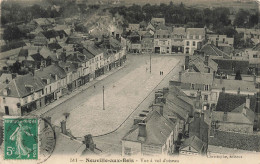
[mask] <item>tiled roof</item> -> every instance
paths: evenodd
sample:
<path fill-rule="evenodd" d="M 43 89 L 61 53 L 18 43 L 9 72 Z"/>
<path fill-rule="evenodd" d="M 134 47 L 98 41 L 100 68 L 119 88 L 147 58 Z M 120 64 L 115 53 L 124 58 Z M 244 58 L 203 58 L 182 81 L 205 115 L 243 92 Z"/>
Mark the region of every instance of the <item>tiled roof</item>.
<path fill-rule="evenodd" d="M 26 46 L 25 42 L 23 41 L 15 41 L 11 42 L 9 44 L 3 45 L 0 47 L 0 52 L 3 52 L 18 48 L 25 46 Z"/>
<path fill-rule="evenodd" d="M 249 120 L 252 122 L 254 121 L 256 115 L 255 114 L 252 110 L 246 107 L 245 103 L 241 105 L 233 110 L 232 109 L 232 113 L 243 113 L 244 111 L 244 114 L 248 119 Z"/>
<path fill-rule="evenodd" d="M 12 97 L 21 98 L 31 94 L 35 92 L 33 91 L 38 91 L 44 88 L 44 84 L 40 78 L 36 76 L 30 75 L 32 74 L 29 74 L 25 75 L 19 76 L 14 79 L 5 87 L 0 91 L 0 95 L 2 96 L 4 95 L 3 93 L 4 89 L 8 89 L 8 97 Z M 28 89 L 28 86 L 30 86 L 33 90 Z"/>
<path fill-rule="evenodd" d="M 206 151 L 202 149 L 206 146 L 206 144 L 200 140 L 197 136 L 192 136 L 190 137 L 184 141 L 180 148 L 180 150 L 188 146 L 192 147 L 193 148 L 199 152 L 200 153 L 206 153 L 202 151 Z"/>
<path fill-rule="evenodd" d="M 144 141 L 142 141 L 138 140 L 139 129 L 138 125 L 128 132 L 123 139 L 124 140 L 130 141 L 139 142 L 152 145 L 152 144 L 157 145 L 161 145 L 165 144 L 166 141 L 170 134 L 173 130 L 175 126 L 174 124 L 167 119 L 161 115 L 156 111 L 150 111 L 153 112 L 150 117 L 148 121 L 147 119 L 146 126 L 146 136 Z"/>
<path fill-rule="evenodd" d="M 232 94 L 220 92 L 219 95 L 218 101 L 216 107 L 216 111 L 230 112 L 233 111 L 240 106 L 246 102 L 246 99 L 247 95 Z M 250 108 L 252 111 L 256 112 L 256 96 L 249 96 L 250 100 Z"/>
<path fill-rule="evenodd" d="M 67 44 L 80 44 L 81 42 L 82 40 L 83 42 L 83 38 L 79 37 L 69 37 L 66 41 Z"/>
<path fill-rule="evenodd" d="M 54 82 L 56 81 L 55 79 L 55 75 L 57 75 L 59 80 L 60 79 L 61 79 L 66 77 L 66 73 L 65 72 L 60 66 L 56 65 L 51 65 L 49 66 L 42 69 L 44 70 L 39 70 L 35 71 L 35 76 L 37 76 L 42 79 L 50 79 L 50 82 Z"/>
<path fill-rule="evenodd" d="M 216 47 L 215 45 L 211 44 L 207 44 L 203 46 L 200 51 L 203 52 L 204 52 L 205 55 L 214 56 L 222 56 L 220 57 L 224 56 L 222 57 L 228 59 L 230 58 L 230 56 Z"/>
<path fill-rule="evenodd" d="M 100 54 L 104 52 L 102 50 L 95 46 L 91 46 L 93 45 L 89 46 L 85 46 L 84 48 L 92 54 L 95 55 L 95 56 Z"/>
<path fill-rule="evenodd" d="M 213 132 L 214 136 L 215 137 L 209 137 L 209 145 L 220 146 L 224 147 L 233 148 L 251 151 L 255 151 L 260 152 L 260 136 L 255 134 L 249 134 L 230 132 L 216 130 Z"/>
<path fill-rule="evenodd" d="M 199 84 L 212 84 L 213 82 L 213 75 L 212 73 L 208 73 L 194 72 L 184 72 L 186 73 L 182 73 L 181 80 L 182 83 L 186 83 Z"/>
<path fill-rule="evenodd" d="M 226 91 L 227 90 L 238 91 L 239 87 L 241 92 L 243 91 L 248 92 L 257 92 L 257 90 L 255 86 L 254 82 L 247 81 L 241 80 L 224 79 L 222 79 L 222 83 L 220 79 L 214 79 L 213 86 L 212 84 L 212 89 L 215 89 L 222 90 L 222 89 L 224 86 Z"/>

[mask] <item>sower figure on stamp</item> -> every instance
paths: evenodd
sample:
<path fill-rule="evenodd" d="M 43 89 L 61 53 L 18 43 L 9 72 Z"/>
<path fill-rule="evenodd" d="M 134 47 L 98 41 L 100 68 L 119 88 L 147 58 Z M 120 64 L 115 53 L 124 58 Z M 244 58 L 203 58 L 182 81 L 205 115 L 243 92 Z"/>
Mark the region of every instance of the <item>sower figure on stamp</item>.
<path fill-rule="evenodd" d="M 27 147 L 23 144 L 23 135 L 25 134 L 29 136 L 33 136 L 34 135 L 26 131 L 31 128 L 27 127 L 29 126 L 22 126 L 22 123 L 20 122 L 17 124 L 19 125 L 14 132 L 10 137 L 10 140 L 16 141 L 16 150 L 15 154 L 19 155 L 18 156 L 17 158 L 21 158 L 21 155 L 26 156 L 24 155 L 28 155 L 31 151 L 31 149 Z"/>

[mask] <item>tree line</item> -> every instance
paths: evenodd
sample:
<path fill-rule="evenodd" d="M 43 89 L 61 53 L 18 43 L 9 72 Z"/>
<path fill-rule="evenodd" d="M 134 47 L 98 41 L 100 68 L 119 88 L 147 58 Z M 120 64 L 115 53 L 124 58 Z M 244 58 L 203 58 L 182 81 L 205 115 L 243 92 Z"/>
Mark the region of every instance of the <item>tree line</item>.
<path fill-rule="evenodd" d="M 110 13 L 114 15 L 117 13 L 125 17 L 127 23 L 138 23 L 142 21 L 148 22 L 152 17 L 161 17 L 165 18 L 166 23 L 171 24 L 187 24 L 190 22 L 195 22 L 195 27 L 203 27 L 205 26 L 210 27 L 214 30 L 221 29 L 227 26 L 231 26 L 231 20 L 228 18 L 231 13 L 230 9 L 225 7 L 219 7 L 211 9 L 208 8 L 202 9 L 190 7 L 186 7 L 183 3 L 179 4 L 174 4 L 171 1 L 168 5 L 166 4 L 155 5 L 147 4 L 143 6 L 138 5 L 134 4 L 129 7 L 123 6 L 115 7 L 110 9 Z M 240 27 L 253 28 L 258 24 L 258 20 L 259 12 L 252 14 L 245 10 L 240 9 L 235 16 L 234 26 Z"/>

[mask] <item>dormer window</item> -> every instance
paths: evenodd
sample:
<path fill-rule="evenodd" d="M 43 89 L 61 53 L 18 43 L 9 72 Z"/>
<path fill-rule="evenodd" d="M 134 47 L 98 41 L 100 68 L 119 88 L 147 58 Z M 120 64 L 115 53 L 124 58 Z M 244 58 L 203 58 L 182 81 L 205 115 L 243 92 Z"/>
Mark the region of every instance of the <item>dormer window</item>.
<path fill-rule="evenodd" d="M 3 95 L 5 96 L 9 96 L 8 95 L 10 91 L 9 88 L 5 88 L 3 91 Z"/>

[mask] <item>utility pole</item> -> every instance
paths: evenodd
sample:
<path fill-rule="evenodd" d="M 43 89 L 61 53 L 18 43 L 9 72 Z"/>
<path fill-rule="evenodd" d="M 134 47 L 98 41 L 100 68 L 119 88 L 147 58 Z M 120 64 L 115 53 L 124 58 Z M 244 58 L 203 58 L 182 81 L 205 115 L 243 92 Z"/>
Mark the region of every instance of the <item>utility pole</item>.
<path fill-rule="evenodd" d="M 104 85 L 103 88 L 103 110 L 105 110 L 104 97 Z"/>

